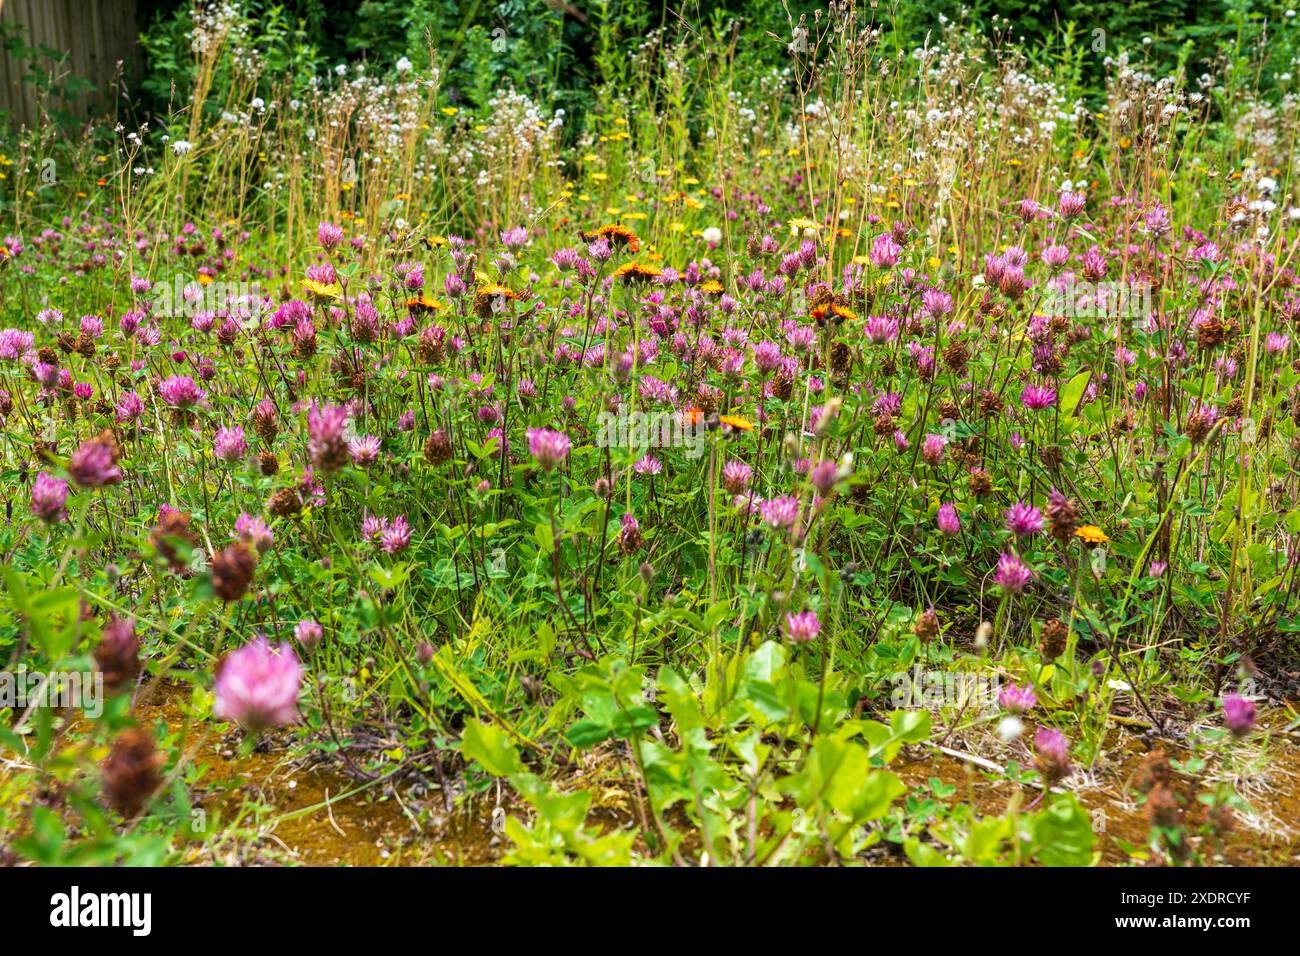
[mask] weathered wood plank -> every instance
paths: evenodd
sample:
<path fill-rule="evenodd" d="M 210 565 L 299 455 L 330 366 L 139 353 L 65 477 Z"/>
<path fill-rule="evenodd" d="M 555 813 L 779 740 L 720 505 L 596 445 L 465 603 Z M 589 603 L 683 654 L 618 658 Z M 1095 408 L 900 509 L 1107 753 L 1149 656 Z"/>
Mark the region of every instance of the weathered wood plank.
<path fill-rule="evenodd" d="M 134 76 L 139 64 L 137 42 L 137 0 L 0 0 L 0 22 L 21 26 L 25 45 L 67 51 L 68 57 L 57 69 L 56 76 L 71 74 L 94 85 L 95 92 L 69 101 L 58 95 L 47 97 L 23 78 L 31 73 L 32 62 L 19 60 L 6 51 L 0 51 L 0 110 L 8 111 L 15 126 L 35 127 L 48 110 L 67 109 L 82 116 L 110 106 L 115 92 L 113 84 L 117 63 L 123 60 L 128 77 Z M 42 71 L 51 69 L 50 61 L 42 59 L 39 64 Z"/>

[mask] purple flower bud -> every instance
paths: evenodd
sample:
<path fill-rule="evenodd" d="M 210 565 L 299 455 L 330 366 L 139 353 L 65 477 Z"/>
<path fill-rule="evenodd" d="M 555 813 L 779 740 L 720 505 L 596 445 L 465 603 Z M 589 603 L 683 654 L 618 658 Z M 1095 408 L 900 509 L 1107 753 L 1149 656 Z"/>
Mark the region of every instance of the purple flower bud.
<path fill-rule="evenodd" d="M 940 531 L 945 535 L 950 536 L 958 534 L 961 528 L 959 514 L 954 504 L 950 503 L 945 503 L 940 506 L 937 516 L 937 524 Z"/>
<path fill-rule="evenodd" d="M 51 523 L 62 521 L 66 516 L 66 505 L 68 493 L 68 485 L 66 481 L 43 472 L 36 477 L 33 485 L 31 497 L 31 512 L 42 520 Z"/>
<path fill-rule="evenodd" d="M 301 620 L 294 628 L 295 638 L 306 648 L 310 650 L 319 644 L 323 637 L 323 630 L 320 624 L 309 618 Z"/>
<path fill-rule="evenodd" d="M 1225 721 L 1230 731 L 1237 737 L 1243 737 L 1249 734 L 1254 728 L 1256 724 L 1256 708 L 1255 703 L 1235 694 L 1226 694 L 1222 701 L 1224 711 Z"/>

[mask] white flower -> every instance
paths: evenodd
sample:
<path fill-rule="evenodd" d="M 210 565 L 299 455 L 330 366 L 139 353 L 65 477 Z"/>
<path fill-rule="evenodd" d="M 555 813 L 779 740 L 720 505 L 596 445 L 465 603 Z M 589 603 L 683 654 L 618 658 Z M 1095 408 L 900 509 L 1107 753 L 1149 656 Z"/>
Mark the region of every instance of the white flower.
<path fill-rule="evenodd" d="M 1017 717 L 1013 715 L 1008 715 L 1001 720 L 998 725 L 997 730 L 998 735 L 1004 743 L 1009 743 L 1017 739 L 1024 733 L 1025 727 L 1024 723 Z"/>
<path fill-rule="evenodd" d="M 265 107 L 265 103 L 263 99 L 259 97 L 255 97 L 251 102 L 252 109 L 262 111 Z"/>
<path fill-rule="evenodd" d="M 404 74 L 409 72 L 413 69 L 413 65 L 407 57 L 403 56 L 395 63 L 395 70 L 400 74 Z"/>
<path fill-rule="evenodd" d="M 175 155 L 180 156 L 185 155 L 191 151 L 193 147 L 192 143 L 185 140 L 178 140 L 171 144 L 171 148 Z"/>
<path fill-rule="evenodd" d="M 722 231 L 717 227 L 708 227 L 702 231 L 702 237 L 706 243 L 716 245 L 721 243 L 722 239 Z"/>

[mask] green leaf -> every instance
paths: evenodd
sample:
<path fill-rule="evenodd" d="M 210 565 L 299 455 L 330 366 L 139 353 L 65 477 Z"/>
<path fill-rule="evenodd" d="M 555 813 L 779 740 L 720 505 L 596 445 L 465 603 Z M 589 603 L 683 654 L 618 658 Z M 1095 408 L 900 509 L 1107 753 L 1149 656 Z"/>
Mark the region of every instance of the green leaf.
<path fill-rule="evenodd" d="M 1089 813 L 1080 805 L 1071 793 L 1057 798 L 1034 818 L 1032 829 L 1035 856 L 1042 865 L 1058 867 L 1080 867 L 1089 865 L 1092 860 L 1095 838 Z"/>
<path fill-rule="evenodd" d="M 554 550 L 554 538 L 553 531 L 549 523 L 543 522 L 536 525 L 534 529 L 534 538 L 537 542 L 543 554 L 550 555 Z"/>
<path fill-rule="evenodd" d="M 683 678 L 670 668 L 665 667 L 660 670 L 658 677 L 658 688 L 662 701 L 676 724 L 680 733 L 684 733 L 698 727 L 704 726 L 705 720 L 696 695 Z"/>
<path fill-rule="evenodd" d="M 917 709 L 895 711 L 891 717 L 891 726 L 895 739 L 905 743 L 918 743 L 924 740 L 929 736 L 931 729 L 931 717 L 928 710 Z"/>
<path fill-rule="evenodd" d="M 1061 394 L 1061 410 L 1063 417 L 1069 418 L 1074 415 L 1093 375 L 1089 369 L 1075 375 L 1064 387 Z"/>
<path fill-rule="evenodd" d="M 522 771 L 524 767 L 515 747 L 504 730 L 495 724 L 471 720 L 466 723 L 462 736 L 461 751 L 466 760 L 476 760 L 488 773 L 497 776 L 508 776 Z"/>
<path fill-rule="evenodd" d="M 607 739 L 613 732 L 609 724 L 593 720 L 580 720 L 572 725 L 565 734 L 565 739 L 572 745 L 576 747 L 590 747 Z"/>
<path fill-rule="evenodd" d="M 954 864 L 947 856 L 935 848 L 921 842 L 915 838 L 909 838 L 904 845 L 904 851 L 913 864 L 920 867 L 950 867 Z"/>

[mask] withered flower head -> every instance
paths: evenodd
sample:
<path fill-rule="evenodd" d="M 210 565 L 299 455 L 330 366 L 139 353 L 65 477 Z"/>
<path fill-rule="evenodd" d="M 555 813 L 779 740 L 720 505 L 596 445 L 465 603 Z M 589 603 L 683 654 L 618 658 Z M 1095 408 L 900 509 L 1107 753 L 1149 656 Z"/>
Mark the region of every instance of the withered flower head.
<path fill-rule="evenodd" d="M 1046 511 L 1052 536 L 1063 546 L 1067 545 L 1079 526 L 1079 517 L 1073 501 L 1055 489 L 1050 492 Z"/>
<path fill-rule="evenodd" d="M 939 625 L 936 611 L 931 608 L 919 615 L 913 629 L 915 634 L 923 644 L 927 644 L 939 634 Z"/>
<path fill-rule="evenodd" d="M 160 514 L 158 523 L 150 535 L 150 541 L 159 555 L 165 559 L 173 572 L 181 572 L 186 566 L 187 556 L 182 554 L 177 545 L 183 544 L 193 549 L 197 540 L 190 529 L 190 514 L 173 508 L 165 507 Z"/>
<path fill-rule="evenodd" d="M 1186 421 L 1186 433 L 1194 445 L 1200 444 L 1207 438 L 1217 419 L 1217 414 L 1202 408 L 1192 413 Z"/>
<path fill-rule="evenodd" d="M 1173 772 L 1168 755 L 1163 748 L 1158 748 L 1145 755 L 1134 777 L 1133 785 L 1140 792 L 1149 793 L 1157 786 L 1169 786 L 1173 779 Z"/>
<path fill-rule="evenodd" d="M 296 489 L 287 487 L 276 490 L 268 499 L 266 507 L 271 514 L 280 517 L 290 517 L 299 513 L 302 508 L 301 499 Z"/>
<path fill-rule="evenodd" d="M 115 741 L 110 753 L 101 766 L 104 795 L 110 806 L 129 819 L 137 816 L 163 782 L 159 771 L 165 757 L 156 751 L 153 738 L 147 731 L 131 728 L 122 732 Z"/>
<path fill-rule="evenodd" d="M 983 468 L 972 468 L 969 473 L 968 482 L 968 488 L 971 494 L 977 497 L 988 495 L 993 489 L 991 477 Z"/>
<path fill-rule="evenodd" d="M 256 568 L 257 560 L 254 551 L 242 543 L 237 543 L 227 547 L 213 556 L 211 568 L 211 577 L 214 590 L 217 596 L 227 602 L 235 602 L 246 593 Z"/>
<path fill-rule="evenodd" d="M 1182 816 L 1182 808 L 1172 788 L 1166 784 L 1158 783 L 1152 789 L 1147 798 L 1145 809 L 1149 822 L 1153 825 L 1168 829 L 1172 829 L 1179 826 Z"/>
<path fill-rule="evenodd" d="M 426 441 L 424 448 L 424 454 L 426 461 L 433 465 L 442 465 L 453 458 L 453 448 L 449 437 L 443 429 L 436 429 Z"/>
<path fill-rule="evenodd" d="M 1045 622 L 1042 629 L 1040 643 L 1040 651 L 1045 661 L 1053 661 L 1065 651 L 1067 643 L 1068 629 L 1059 618 L 1052 618 Z"/>
<path fill-rule="evenodd" d="M 110 613 L 109 623 L 104 627 L 101 642 L 94 648 L 93 655 L 96 667 L 103 676 L 105 688 L 112 694 L 129 689 L 140 669 L 138 654 L 139 645 L 135 634 L 133 622 Z"/>

